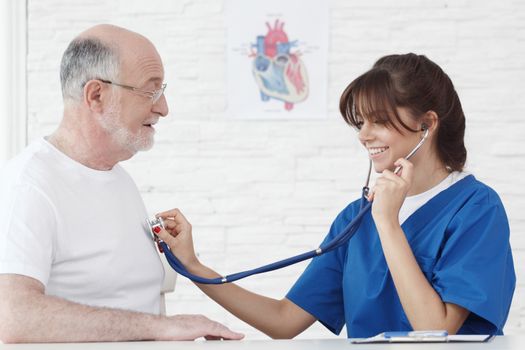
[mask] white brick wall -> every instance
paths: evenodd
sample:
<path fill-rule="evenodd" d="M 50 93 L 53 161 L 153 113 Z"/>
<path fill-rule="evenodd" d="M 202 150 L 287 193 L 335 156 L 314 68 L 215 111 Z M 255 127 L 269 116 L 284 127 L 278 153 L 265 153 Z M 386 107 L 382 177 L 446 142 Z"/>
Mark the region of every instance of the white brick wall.
<path fill-rule="evenodd" d="M 182 208 L 194 225 L 195 243 L 203 261 L 219 271 L 228 273 L 252 267 L 313 248 L 326 233 L 331 221 L 343 206 L 357 196 L 367 169 L 367 161 L 352 132 L 339 117 L 337 110 L 339 96 L 346 84 L 369 67 L 383 54 L 412 52 L 425 54 L 442 66 L 455 83 L 467 116 L 468 169 L 498 190 L 506 206 L 510 220 L 518 284 L 506 330 L 508 334 L 525 333 L 525 193 L 523 177 L 525 170 L 525 123 L 523 117 L 525 87 L 525 2 L 516 0 L 485 1 L 473 0 L 428 0 L 371 1 L 339 0 L 331 2 L 328 102 L 329 119 L 324 121 L 276 121 L 270 122 L 229 120 L 227 114 L 225 61 L 226 27 L 223 0 L 89 0 L 28 0 L 29 54 L 28 61 L 29 135 L 30 141 L 53 130 L 62 116 L 58 71 L 60 57 L 68 42 L 79 32 L 96 23 L 108 22 L 130 28 L 147 36 L 156 44 L 164 60 L 168 85 L 167 96 L 172 112 L 158 127 L 157 143 L 152 151 L 138 155 L 125 164 L 143 193 L 148 210 L 152 213 L 176 206 Z M 246 333 L 250 339 L 265 337 L 229 315 L 208 299 L 192 284 L 180 278 L 175 293 L 168 298 L 168 311 L 172 313 L 203 313 Z M 243 281 L 241 285 L 270 296 L 281 298 L 304 268 L 304 264 Z M 331 337 L 330 333 L 317 324 L 300 337 Z"/>

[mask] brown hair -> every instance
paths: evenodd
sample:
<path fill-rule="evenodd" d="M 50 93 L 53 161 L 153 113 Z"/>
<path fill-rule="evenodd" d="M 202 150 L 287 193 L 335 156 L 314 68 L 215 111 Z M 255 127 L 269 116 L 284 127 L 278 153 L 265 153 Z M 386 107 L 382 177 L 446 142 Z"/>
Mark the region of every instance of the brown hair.
<path fill-rule="evenodd" d="M 387 127 L 393 127 L 402 134 L 397 125 L 401 125 L 404 129 L 414 132 L 418 131 L 411 128 L 404 123 L 397 112 L 398 107 L 405 107 L 414 119 L 419 120 L 427 111 L 433 111 L 437 114 L 439 121 L 436 133 L 436 143 L 438 156 L 445 165 L 452 170 L 461 171 L 465 163 L 467 153 L 464 144 L 465 118 L 459 98 L 449 77 L 439 66 L 424 56 L 411 53 L 402 55 L 391 55 L 380 58 L 369 71 L 360 76 L 350 83 L 343 93 L 340 100 L 340 111 L 347 124 L 359 129 L 362 118 L 376 122 L 385 123 Z"/>

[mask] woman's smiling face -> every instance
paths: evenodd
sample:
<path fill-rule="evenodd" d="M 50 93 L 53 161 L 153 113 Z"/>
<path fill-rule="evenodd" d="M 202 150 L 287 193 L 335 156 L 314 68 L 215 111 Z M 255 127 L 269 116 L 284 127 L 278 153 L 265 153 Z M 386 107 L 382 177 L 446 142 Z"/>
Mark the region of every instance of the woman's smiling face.
<path fill-rule="evenodd" d="M 363 118 L 359 117 L 358 132 L 358 137 L 361 143 L 367 150 L 369 157 L 372 161 L 376 172 L 381 173 L 386 169 L 393 170 L 395 161 L 406 156 L 417 144 L 421 139 L 421 134 L 417 132 L 412 132 L 403 128 L 394 118 L 390 119 L 393 125 L 384 122 L 384 120 L 373 120 L 370 118 Z M 419 124 L 409 113 L 407 109 L 403 108 L 397 108 L 397 112 L 400 118 L 406 125 L 415 130 L 422 129 Z M 417 152 L 411 160 L 414 163 L 418 163 Z M 396 131 L 394 125 L 398 127 Z"/>

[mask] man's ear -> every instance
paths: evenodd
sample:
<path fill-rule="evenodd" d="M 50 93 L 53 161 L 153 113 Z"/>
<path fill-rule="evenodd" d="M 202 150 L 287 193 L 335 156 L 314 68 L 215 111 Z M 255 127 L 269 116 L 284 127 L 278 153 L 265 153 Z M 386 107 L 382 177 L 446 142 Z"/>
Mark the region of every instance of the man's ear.
<path fill-rule="evenodd" d="M 103 112 L 103 101 L 106 99 L 103 99 L 103 94 L 108 94 L 109 91 L 106 85 L 102 82 L 98 80 L 89 80 L 85 85 L 83 91 L 83 99 L 85 104 L 88 108 L 94 112 L 100 113 Z"/>

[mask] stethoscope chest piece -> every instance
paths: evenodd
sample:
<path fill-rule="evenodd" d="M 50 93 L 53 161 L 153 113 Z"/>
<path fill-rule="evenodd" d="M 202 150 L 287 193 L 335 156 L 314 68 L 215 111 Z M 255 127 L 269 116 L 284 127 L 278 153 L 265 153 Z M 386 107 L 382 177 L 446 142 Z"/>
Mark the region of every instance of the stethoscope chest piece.
<path fill-rule="evenodd" d="M 146 219 L 147 226 L 149 229 L 149 233 L 151 234 L 152 240 L 156 242 L 159 250 L 163 254 L 163 250 L 160 244 L 162 242 L 163 242 L 157 235 L 157 233 L 161 231 L 160 230 L 165 228 L 164 222 L 162 218 L 160 217 L 151 219 Z"/>

